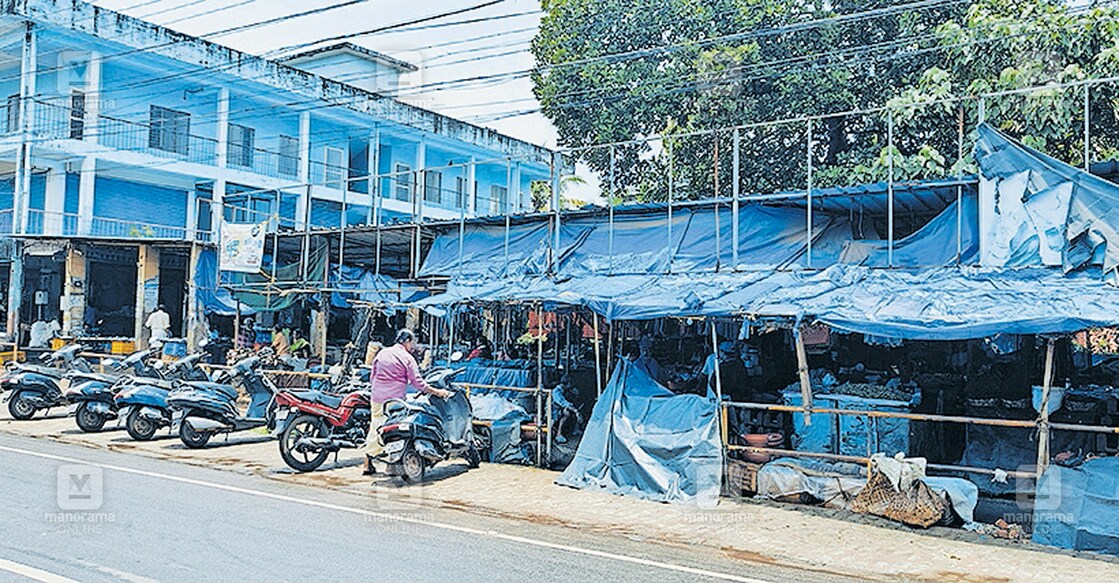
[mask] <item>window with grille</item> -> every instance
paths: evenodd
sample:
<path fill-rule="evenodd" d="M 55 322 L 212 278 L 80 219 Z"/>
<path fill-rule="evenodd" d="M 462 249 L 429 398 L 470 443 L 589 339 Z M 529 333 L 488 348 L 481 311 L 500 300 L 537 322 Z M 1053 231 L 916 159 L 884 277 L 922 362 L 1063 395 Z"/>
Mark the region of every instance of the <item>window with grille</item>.
<path fill-rule="evenodd" d="M 70 126 L 69 135 L 70 139 L 79 140 L 84 139 L 84 133 L 86 110 L 86 97 L 83 92 L 74 90 L 71 94 L 70 99 Z"/>
<path fill-rule="evenodd" d="M 424 199 L 425 203 L 430 203 L 434 205 L 440 205 L 442 202 L 442 173 L 435 171 L 428 171 L 424 173 L 424 191 L 425 189 Z"/>
<path fill-rule="evenodd" d="M 184 155 L 189 153 L 190 117 L 188 113 L 151 105 L 150 112 L 149 147 L 165 151 Z"/>
<path fill-rule="evenodd" d="M 491 187 L 491 214 L 506 214 L 508 211 L 508 188 L 503 186 L 493 185 Z"/>
<path fill-rule="evenodd" d="M 405 201 L 410 200 L 411 196 L 412 182 L 411 168 L 405 164 L 397 163 L 394 168 L 395 182 L 394 192 L 397 199 Z"/>
<path fill-rule="evenodd" d="M 465 209 L 468 204 L 468 193 L 467 189 L 468 181 L 465 177 L 457 177 L 455 189 L 456 197 L 456 208 Z"/>
<path fill-rule="evenodd" d="M 250 127 L 229 123 L 227 158 L 229 165 L 245 168 L 253 168 L 255 144 L 255 130 Z"/>
<path fill-rule="evenodd" d="M 18 94 L 9 96 L 7 103 L 7 132 L 12 133 L 20 131 L 20 96 Z"/>
<path fill-rule="evenodd" d="M 300 147 L 300 142 L 298 138 L 282 135 L 279 138 L 279 150 L 278 171 L 282 176 L 295 177 L 299 175 Z"/>
<path fill-rule="evenodd" d="M 346 154 L 342 149 L 333 147 L 325 147 L 324 150 L 324 182 L 327 187 L 337 189 L 341 189 L 345 180 L 345 158 Z"/>

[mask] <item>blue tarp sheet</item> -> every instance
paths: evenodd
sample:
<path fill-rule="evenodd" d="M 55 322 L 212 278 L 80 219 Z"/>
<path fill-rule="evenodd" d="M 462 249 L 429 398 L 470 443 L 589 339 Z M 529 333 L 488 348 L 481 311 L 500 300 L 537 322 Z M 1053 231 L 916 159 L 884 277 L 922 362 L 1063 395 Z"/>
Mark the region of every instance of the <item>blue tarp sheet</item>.
<path fill-rule="evenodd" d="M 1094 458 L 1075 468 L 1049 466 L 1039 481 L 1033 519 L 1033 542 L 1062 548 L 1119 554 L 1119 458 Z"/>
<path fill-rule="evenodd" d="M 596 404 L 574 459 L 557 480 L 558 484 L 581 489 L 595 489 L 657 501 L 693 504 L 702 507 L 716 506 L 720 492 L 723 461 L 716 402 L 713 398 L 694 395 L 674 395 L 624 358 L 618 364 L 602 396 Z"/>
<path fill-rule="evenodd" d="M 216 251 L 212 249 L 201 249 L 198 255 L 194 278 L 196 300 L 205 312 L 225 316 L 233 316 L 238 313 L 236 301 L 228 289 L 218 288 L 218 259 Z M 243 315 L 252 315 L 256 311 L 242 304 L 240 312 Z"/>
<path fill-rule="evenodd" d="M 1042 266 L 1060 267 L 1066 272 L 1089 265 L 1102 266 L 1104 274 L 1119 267 L 1119 185 L 1113 183 L 1028 148 L 1002 135 L 986 124 L 979 128 L 976 158 L 984 181 L 991 187 L 990 215 L 983 217 L 987 243 L 982 259 L 984 265 L 1005 267 Z"/>
<path fill-rule="evenodd" d="M 351 289 L 356 291 L 350 292 L 334 292 L 331 299 L 332 305 L 341 308 L 351 307 L 351 301 L 356 300 L 379 305 L 383 311 L 391 312 L 402 305 L 413 302 L 427 296 L 427 292 L 422 288 L 400 282 L 389 276 L 352 266 L 334 266 L 331 271 L 331 285 L 338 289 Z"/>

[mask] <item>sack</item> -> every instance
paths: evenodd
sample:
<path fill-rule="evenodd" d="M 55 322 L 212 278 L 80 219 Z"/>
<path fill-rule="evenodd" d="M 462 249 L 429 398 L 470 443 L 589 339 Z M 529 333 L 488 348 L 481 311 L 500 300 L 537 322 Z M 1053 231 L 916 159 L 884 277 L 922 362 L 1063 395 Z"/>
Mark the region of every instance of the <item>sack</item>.
<path fill-rule="evenodd" d="M 897 489 L 886 475 L 879 471 L 872 471 L 865 486 L 854 499 L 851 505 L 852 511 L 880 516 L 901 522 L 908 525 L 926 528 L 940 521 L 948 512 L 948 506 L 945 500 L 933 492 L 923 480 L 913 480 L 907 488 Z"/>

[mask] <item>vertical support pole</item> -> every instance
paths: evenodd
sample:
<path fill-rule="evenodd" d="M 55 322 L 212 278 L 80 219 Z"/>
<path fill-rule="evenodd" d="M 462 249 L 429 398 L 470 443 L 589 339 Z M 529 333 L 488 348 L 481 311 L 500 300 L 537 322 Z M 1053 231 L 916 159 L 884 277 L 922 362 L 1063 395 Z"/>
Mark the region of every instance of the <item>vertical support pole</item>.
<path fill-rule="evenodd" d="M 467 197 L 464 196 L 463 204 L 460 209 L 460 213 L 458 229 L 458 270 L 460 275 L 462 274 L 464 263 L 464 248 L 465 226 Z M 467 173 L 466 168 L 462 172 Z M 464 182 L 466 179 L 464 176 Z"/>
<path fill-rule="evenodd" d="M 1038 422 L 1038 449 L 1036 469 L 1039 478 L 1049 464 L 1050 456 L 1050 447 L 1049 402 L 1053 376 L 1055 340 L 1050 337 L 1047 341 L 1042 393 Z"/>
<path fill-rule="evenodd" d="M 798 324 L 794 329 L 794 335 L 798 368 L 798 372 L 801 388 L 802 403 L 805 426 L 811 426 L 811 413 L 813 406 L 813 398 L 808 365 L 807 356 L 800 325 Z"/>
<path fill-rule="evenodd" d="M 300 278 L 301 282 L 306 282 L 308 278 L 309 259 L 310 249 L 310 213 L 312 190 L 312 186 L 308 184 L 303 197 L 306 202 L 303 206 L 304 215 L 303 218 L 303 242 L 301 258 L 300 257 L 301 266 L 300 270 L 301 274 Z"/>
<path fill-rule="evenodd" d="M 608 322 L 608 330 L 606 364 L 608 373 L 611 373 L 613 369 L 614 347 L 614 323 L 612 320 Z"/>
<path fill-rule="evenodd" d="M 553 273 L 558 271 L 561 240 L 562 214 L 562 195 L 561 191 L 562 183 L 562 157 L 559 152 L 553 152 L 551 161 L 552 197 L 552 208 L 554 213 L 555 223 L 554 221 L 555 228 L 551 252 L 551 270 Z"/>
<path fill-rule="evenodd" d="M 241 303 L 238 298 L 235 302 L 234 335 L 234 347 L 239 349 L 238 343 L 240 339 L 241 315 Z M 253 349 L 250 345 L 249 350 Z"/>
<path fill-rule="evenodd" d="M 448 348 L 446 360 L 449 366 L 451 360 L 451 356 L 454 351 L 455 331 L 455 306 L 453 303 L 448 309 L 447 321 L 448 325 Z"/>
<path fill-rule="evenodd" d="M 348 220 L 348 199 L 347 194 L 349 183 L 348 181 L 343 181 L 342 204 L 340 220 L 340 227 L 339 238 L 340 240 L 338 256 L 338 264 L 340 268 L 344 263 L 344 254 L 346 239 L 346 231 Z"/>
<path fill-rule="evenodd" d="M 598 314 L 591 312 L 593 324 L 593 336 L 594 350 L 596 378 L 596 385 L 597 397 L 601 397 L 603 388 L 600 347 L 601 341 L 599 331 Z"/>
<path fill-rule="evenodd" d="M 712 199 L 714 203 L 714 234 L 715 256 L 715 272 L 719 271 L 721 267 L 721 225 L 719 207 L 719 144 L 717 131 L 712 131 L 713 145 L 713 172 L 714 190 Z"/>
<path fill-rule="evenodd" d="M 887 225 L 888 230 L 887 261 L 889 267 L 893 267 L 894 239 L 895 232 L 894 221 L 894 122 L 893 110 L 888 110 L 888 130 L 887 151 L 888 155 L 887 210 L 888 214 Z"/>
<path fill-rule="evenodd" d="M 378 177 L 380 162 L 380 127 L 375 125 L 372 137 L 369 144 L 368 162 L 367 191 L 372 198 L 367 220 L 366 224 L 379 224 L 381 219 L 379 209 L 379 194 L 380 186 Z"/>
<path fill-rule="evenodd" d="M 299 157 L 298 180 L 304 184 L 310 184 L 310 160 L 311 138 L 311 115 L 309 111 L 300 112 L 299 123 Z M 308 205 L 310 196 L 308 194 Z"/>
<path fill-rule="evenodd" d="M 676 247 L 673 242 L 673 208 L 675 184 L 674 167 L 674 142 L 669 138 L 667 143 L 668 161 L 667 226 L 667 243 L 669 251 L 668 264 L 668 272 L 672 272 L 673 263 Z"/>
<path fill-rule="evenodd" d="M 986 98 L 980 96 L 978 106 L 978 124 L 982 124 L 986 122 Z"/>
<path fill-rule="evenodd" d="M 709 319 L 711 335 L 710 333 L 713 354 L 715 362 L 714 371 L 715 382 L 716 404 L 718 414 L 720 421 L 720 429 L 721 443 L 724 447 L 728 442 L 728 424 L 722 396 L 721 366 L 719 361 L 718 342 L 716 326 L 716 321 Z"/>
<path fill-rule="evenodd" d="M 18 104 L 19 116 L 20 140 L 13 188 L 14 192 L 13 203 L 13 234 L 26 234 L 28 226 L 32 165 L 31 139 L 34 105 L 33 99 L 36 92 L 37 64 L 37 32 L 32 22 L 27 22 L 24 33 L 21 57 L 20 96 Z M 15 315 L 17 329 L 19 314 Z"/>
<path fill-rule="evenodd" d="M 616 153 L 615 146 L 611 144 L 609 155 L 609 170 L 610 176 L 608 206 L 609 204 L 608 247 L 608 254 L 609 258 L 608 267 L 608 274 L 613 274 L 614 264 L 614 220 L 615 206 L 614 201 L 616 185 Z"/>
<path fill-rule="evenodd" d="M 963 188 L 962 184 L 958 184 L 956 190 L 956 263 L 960 264 L 962 260 L 962 238 L 963 216 L 962 202 L 963 194 Z M 963 107 L 961 103 L 958 110 L 958 124 L 957 139 L 958 143 L 957 164 L 956 178 L 958 182 L 962 181 L 964 150 L 964 127 L 965 119 Z"/>
<path fill-rule="evenodd" d="M 542 464 L 542 457 L 543 417 L 543 413 L 542 409 L 543 403 L 542 397 L 543 389 L 543 340 L 545 331 L 542 307 L 538 305 L 537 310 L 537 377 L 535 397 L 536 405 L 536 414 L 535 418 L 536 428 L 536 464 L 539 468 Z"/>
<path fill-rule="evenodd" d="M 471 216 L 478 216 L 476 177 L 477 162 L 476 157 L 471 156 L 467 171 L 466 183 L 467 205 Z"/>
<path fill-rule="evenodd" d="M 1084 120 L 1083 135 L 1084 149 L 1083 153 L 1084 163 L 1084 171 L 1089 172 L 1091 168 L 1090 133 L 1090 83 L 1085 83 L 1084 87 L 1083 104 L 1083 112 Z"/>
<path fill-rule="evenodd" d="M 806 135 L 806 169 L 807 177 L 806 200 L 807 221 L 806 230 L 806 265 L 811 270 L 813 262 L 813 233 L 814 229 L 813 220 L 813 199 L 812 195 L 813 185 L 813 119 L 808 119 L 806 123 L 807 128 Z"/>
<path fill-rule="evenodd" d="M 739 206 L 741 185 L 740 184 L 740 156 L 741 140 L 740 129 L 736 127 L 733 132 L 733 145 L 732 160 L 733 172 L 732 193 L 733 197 L 732 208 L 732 270 L 737 270 L 739 265 L 739 247 L 740 227 Z M 811 263 L 810 255 L 809 253 L 809 263 Z"/>
<path fill-rule="evenodd" d="M 507 273 L 509 266 L 510 240 L 511 228 L 511 215 L 509 211 L 509 198 L 511 194 L 509 189 L 512 171 L 511 164 L 511 158 L 506 158 L 506 196 L 504 201 L 500 201 L 502 206 L 501 210 L 505 216 L 505 221 L 503 245 L 503 252 L 504 256 L 503 267 L 503 273 Z"/>
<path fill-rule="evenodd" d="M 277 268 L 279 260 L 279 241 L 278 237 L 280 214 L 279 216 L 280 200 L 280 193 L 277 189 L 274 201 L 273 213 L 270 218 L 274 222 L 271 265 L 271 269 L 268 292 L 268 305 L 271 309 L 272 299 L 272 294 L 276 287 L 276 280 Z"/>
<path fill-rule="evenodd" d="M 134 329 L 136 346 L 142 349 L 148 347 L 149 334 L 144 325 L 148 315 L 156 310 L 158 306 L 158 296 L 160 269 L 159 250 L 154 245 L 140 244 L 138 250 L 136 295 Z"/>

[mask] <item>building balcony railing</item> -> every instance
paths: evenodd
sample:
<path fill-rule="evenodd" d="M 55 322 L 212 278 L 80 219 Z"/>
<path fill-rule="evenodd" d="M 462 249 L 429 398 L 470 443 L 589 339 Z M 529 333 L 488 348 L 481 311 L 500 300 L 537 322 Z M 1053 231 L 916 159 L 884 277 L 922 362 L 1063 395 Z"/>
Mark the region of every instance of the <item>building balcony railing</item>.
<path fill-rule="evenodd" d="M 74 237 L 78 236 L 113 239 L 140 239 L 172 241 L 195 240 L 201 242 L 210 242 L 212 238 L 209 232 L 197 231 L 180 226 L 159 224 L 103 217 L 89 217 L 84 227 L 81 218 L 78 214 L 29 209 L 26 227 L 22 235 Z M 12 209 L 0 210 L 0 233 L 13 234 Z"/>

